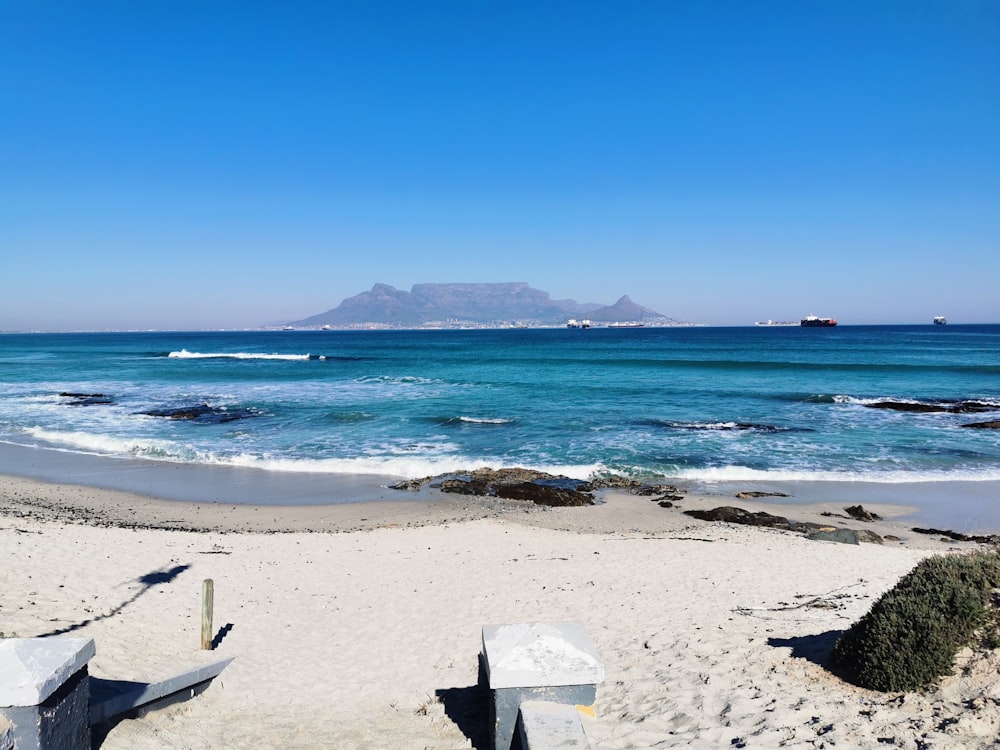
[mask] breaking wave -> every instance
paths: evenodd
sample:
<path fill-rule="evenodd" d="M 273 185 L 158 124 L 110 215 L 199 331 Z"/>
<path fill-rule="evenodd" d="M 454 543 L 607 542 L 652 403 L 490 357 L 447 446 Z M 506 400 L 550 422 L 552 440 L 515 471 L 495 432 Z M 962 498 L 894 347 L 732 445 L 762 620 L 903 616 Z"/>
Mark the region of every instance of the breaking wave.
<path fill-rule="evenodd" d="M 307 361 L 311 359 L 323 360 L 327 358 L 322 355 L 300 354 L 288 354 L 240 352 L 229 353 L 223 352 L 214 353 L 190 352 L 185 349 L 177 351 L 172 351 L 167 354 L 167 358 L 180 359 L 227 359 L 250 360 L 273 360 L 296 361 Z"/>

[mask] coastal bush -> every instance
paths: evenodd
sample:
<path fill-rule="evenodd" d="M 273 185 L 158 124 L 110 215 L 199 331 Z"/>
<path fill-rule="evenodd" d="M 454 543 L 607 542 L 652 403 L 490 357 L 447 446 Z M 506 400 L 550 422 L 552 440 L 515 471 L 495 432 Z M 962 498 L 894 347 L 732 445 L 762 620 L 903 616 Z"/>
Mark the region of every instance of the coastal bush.
<path fill-rule="evenodd" d="M 939 678 L 950 673 L 959 650 L 972 644 L 994 649 L 1000 640 L 997 590 L 1000 586 L 1000 551 L 962 555 L 938 556 L 925 559 L 876 602 L 871 609 L 837 641 L 832 654 L 831 663 L 854 683 L 866 688 L 887 692 L 920 690 L 929 686 Z"/>

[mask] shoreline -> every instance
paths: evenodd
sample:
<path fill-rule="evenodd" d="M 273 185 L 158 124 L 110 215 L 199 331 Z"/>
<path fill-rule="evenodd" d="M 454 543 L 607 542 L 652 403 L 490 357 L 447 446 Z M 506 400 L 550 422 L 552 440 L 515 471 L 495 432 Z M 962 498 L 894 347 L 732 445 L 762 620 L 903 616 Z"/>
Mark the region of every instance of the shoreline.
<path fill-rule="evenodd" d="M 545 507 L 525 501 L 444 493 L 426 488 L 416 493 L 390 489 L 401 496 L 414 495 L 401 501 L 377 500 L 305 505 L 259 505 L 210 502 L 181 502 L 121 490 L 42 480 L 0 473 L 0 518 L 138 531 L 169 531 L 211 535 L 351 534 L 384 529 L 410 529 L 489 521 L 584 534 L 658 534 L 719 526 L 719 522 L 698 520 L 683 512 L 733 506 L 747 511 L 787 517 L 790 521 L 872 532 L 885 539 L 884 545 L 939 552 L 976 547 L 976 542 L 957 542 L 939 535 L 914 532 L 915 507 L 891 503 L 866 503 L 863 508 L 882 517 L 874 521 L 859 521 L 844 513 L 851 500 L 805 502 L 795 497 L 747 499 L 726 495 L 684 493 L 670 508 L 659 507 L 655 497 L 636 495 L 624 490 L 607 489 L 595 491 L 596 505 L 573 507 Z M 726 527 L 798 536 L 803 534 L 779 529 L 722 523 Z"/>
<path fill-rule="evenodd" d="M 385 517 L 382 523 L 412 524 L 450 518 L 463 519 L 489 517 L 505 510 L 502 501 L 444 494 L 426 486 L 415 492 L 388 488 L 402 476 L 279 472 L 243 467 L 187 464 L 86 454 L 0 442 L 0 476 L 123 493 L 147 499 L 141 504 L 151 512 L 150 522 L 163 523 L 174 517 L 184 518 L 187 528 L 195 528 L 213 506 L 231 507 L 230 530 L 260 528 L 260 517 L 282 530 L 308 530 L 326 525 L 361 528 L 376 516 Z M 665 482 L 678 485 L 682 493 L 722 505 L 748 506 L 734 497 L 740 491 L 763 491 L 788 495 L 760 498 L 758 510 L 779 514 L 790 513 L 787 506 L 847 506 L 883 507 L 879 513 L 907 524 L 974 534 L 1000 534 L 1000 481 L 960 481 L 885 483 L 858 481 L 771 481 L 759 480 L 715 482 L 679 481 L 666 478 Z M 129 503 L 118 502 L 120 524 L 130 518 Z"/>

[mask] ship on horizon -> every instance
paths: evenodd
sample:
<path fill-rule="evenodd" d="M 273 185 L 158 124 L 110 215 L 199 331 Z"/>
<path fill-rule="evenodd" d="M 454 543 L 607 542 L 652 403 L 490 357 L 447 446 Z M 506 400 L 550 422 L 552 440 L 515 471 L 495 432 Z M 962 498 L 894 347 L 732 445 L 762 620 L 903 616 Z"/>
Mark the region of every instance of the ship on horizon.
<path fill-rule="evenodd" d="M 810 315 L 800 320 L 800 325 L 803 327 L 832 327 L 838 324 L 836 319 L 825 317 L 819 317 L 814 315 Z"/>

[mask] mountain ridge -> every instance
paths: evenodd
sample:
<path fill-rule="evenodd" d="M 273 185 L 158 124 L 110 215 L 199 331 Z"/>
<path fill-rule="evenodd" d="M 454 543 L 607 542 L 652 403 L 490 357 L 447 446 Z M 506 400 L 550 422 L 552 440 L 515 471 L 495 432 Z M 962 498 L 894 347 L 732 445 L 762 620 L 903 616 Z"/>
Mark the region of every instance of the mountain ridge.
<path fill-rule="evenodd" d="M 344 299 L 337 307 L 292 323 L 297 326 L 344 326 L 377 325 L 403 327 L 418 327 L 434 323 L 461 322 L 480 324 L 563 324 L 569 318 L 582 317 L 601 322 L 640 322 L 657 320 L 676 322 L 667 316 L 633 302 L 628 295 L 624 295 L 613 305 L 605 306 L 595 303 L 578 303 L 571 299 L 553 300 L 548 292 L 533 288 L 526 282 L 504 282 L 500 283 L 429 283 L 415 284 L 408 293 L 383 283 L 374 284 L 372 289 Z"/>

